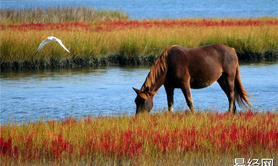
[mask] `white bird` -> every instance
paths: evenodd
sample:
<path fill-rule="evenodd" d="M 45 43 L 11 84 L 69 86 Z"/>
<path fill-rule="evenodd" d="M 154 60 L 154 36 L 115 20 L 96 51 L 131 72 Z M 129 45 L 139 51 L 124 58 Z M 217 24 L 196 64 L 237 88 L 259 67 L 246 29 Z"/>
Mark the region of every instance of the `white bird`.
<path fill-rule="evenodd" d="M 44 45 L 52 41 L 55 41 L 59 43 L 66 51 L 70 53 L 68 49 L 64 46 L 61 40 L 53 36 L 50 36 L 46 38 L 47 39 L 43 41 L 39 46 L 36 52 L 35 51 L 35 55 L 39 52 Z"/>

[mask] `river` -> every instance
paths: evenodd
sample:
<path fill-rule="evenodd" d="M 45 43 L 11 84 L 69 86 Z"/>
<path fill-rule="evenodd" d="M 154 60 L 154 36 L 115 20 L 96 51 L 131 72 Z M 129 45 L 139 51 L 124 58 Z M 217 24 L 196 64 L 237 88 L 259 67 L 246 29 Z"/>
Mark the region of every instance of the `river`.
<path fill-rule="evenodd" d="M 241 1 L 229 0 L 224 1 L 218 0 L 185 0 L 187 1 L 179 0 L 138 0 L 134 1 L 126 0 L 87 0 L 83 1 L 67 0 L 0 0 L 0 9 L 18 9 L 35 8 L 58 7 L 91 7 L 97 9 L 108 9 L 124 11 L 129 15 L 131 19 L 162 19 L 169 18 L 167 19 L 188 18 L 216 18 L 214 17 L 221 18 L 237 18 L 246 17 L 250 18 L 268 16 L 278 16 L 277 8 L 278 4 L 278 0 L 239 0 Z"/>
<path fill-rule="evenodd" d="M 36 121 L 43 117 L 47 119 L 59 119 L 71 116 L 76 117 L 89 116 L 87 115 L 98 116 L 102 115 L 107 116 L 115 116 L 124 114 L 135 115 L 135 105 L 134 100 L 136 95 L 132 88 L 133 87 L 140 89 L 149 71 L 149 67 L 106 67 L 100 68 L 67 70 L 18 72 L 2 72 L 0 77 L 1 85 L 1 124 L 5 124 L 8 121 L 15 121 L 19 122 L 28 121 Z M 252 96 L 250 100 L 254 106 L 251 110 L 258 111 L 277 111 L 278 107 L 278 63 L 274 63 L 268 64 L 264 63 L 254 64 L 240 65 L 241 78 L 243 85 Z M 222 112 L 228 110 L 228 101 L 226 96 L 217 83 L 209 87 L 196 90 L 192 90 L 192 94 L 194 102 L 195 108 L 203 111 L 209 110 Z M 154 96 L 154 107 L 152 112 L 160 111 L 167 107 L 166 95 L 163 86 L 158 91 L 159 94 Z M 180 89 L 176 89 L 174 97 L 174 109 L 183 111 L 188 109 L 182 93 Z M 246 109 L 237 107 L 241 111 Z"/>

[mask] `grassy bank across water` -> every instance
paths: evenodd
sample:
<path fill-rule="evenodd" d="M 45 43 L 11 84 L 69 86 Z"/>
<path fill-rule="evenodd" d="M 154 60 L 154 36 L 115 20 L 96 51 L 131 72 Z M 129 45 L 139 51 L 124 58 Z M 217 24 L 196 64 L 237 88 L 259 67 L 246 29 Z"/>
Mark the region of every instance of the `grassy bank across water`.
<path fill-rule="evenodd" d="M 234 165 L 235 158 L 255 159 L 272 158 L 276 165 L 278 160 L 278 117 L 277 112 L 256 112 L 248 111 L 235 115 L 227 113 L 209 112 L 199 112 L 192 114 L 187 112 L 143 114 L 138 116 L 123 116 L 113 117 L 107 116 L 80 118 L 82 119 L 68 118 L 61 120 L 41 120 L 37 122 L 27 122 L 22 124 L 18 124 L 11 122 L 1 126 L 0 149 L 0 157 L 2 165 L 69 165 L 149 165 Z"/>
<path fill-rule="evenodd" d="M 61 23 L 54 20 L 43 19 L 35 14 L 34 19 L 43 20 L 40 22 L 30 21 L 28 13 L 25 13 L 28 19 L 18 19 L 15 21 L 6 15 L 6 21 L 0 23 L 1 32 L 0 59 L 1 71 L 12 70 L 44 69 L 49 68 L 64 68 L 87 67 L 102 65 L 137 65 L 152 64 L 159 55 L 168 47 L 175 44 L 188 48 L 192 48 L 214 43 L 222 43 L 227 45 L 236 49 L 240 61 L 248 62 L 249 61 L 278 61 L 278 17 L 271 17 L 248 19 L 191 19 L 169 20 L 131 20 L 120 16 L 113 19 L 103 19 L 97 18 L 93 20 L 89 20 L 87 15 L 91 11 L 83 9 L 77 12 L 85 13 L 87 19 L 76 18 L 72 15 L 68 14 L 68 18 L 63 19 L 62 10 L 57 12 L 57 15 L 61 14 Z M 47 36 L 54 36 L 62 40 L 65 46 L 70 50 L 70 54 L 66 52 L 56 43 L 52 42 L 44 46 L 40 52 L 34 57 L 34 54 L 39 45 Z M 70 13 L 74 13 L 74 9 L 69 9 Z M 43 17 L 48 16 L 47 12 Z"/>
<path fill-rule="evenodd" d="M 239 60 L 244 62 L 251 61 L 277 61 L 278 55 L 278 33 L 276 25 L 250 26 L 208 26 L 184 26 L 176 25 L 172 27 L 162 26 L 143 27 L 141 26 L 131 28 L 126 25 L 122 27 L 115 27 L 114 29 L 106 30 L 104 25 L 99 26 L 95 24 L 80 24 L 66 23 L 64 24 L 46 24 L 48 25 L 35 24 L 19 25 L 15 26 L 3 25 L 0 47 L 1 51 L 0 55 L 1 71 L 12 70 L 42 69 L 49 68 L 64 68 L 87 67 L 102 65 L 127 65 L 152 64 L 159 55 L 170 45 L 177 44 L 187 48 L 191 48 L 214 43 L 222 43 L 235 48 L 238 54 Z M 52 42 L 44 46 L 42 50 L 34 57 L 34 54 L 39 45 L 46 37 L 52 35 L 60 38 L 71 53 L 67 53 L 60 47 L 58 43 Z"/>
<path fill-rule="evenodd" d="M 0 9 L 0 16 L 1 14 L 0 21 L 2 23 L 28 23 L 32 22 L 37 23 L 58 23 L 65 22 L 63 23 L 70 22 L 92 22 L 102 20 L 109 20 L 128 19 L 129 17 L 126 13 L 116 10 L 99 10 L 92 8 L 79 7 L 75 8 L 71 7 L 54 7 L 52 8 L 46 8 L 24 9 Z"/>

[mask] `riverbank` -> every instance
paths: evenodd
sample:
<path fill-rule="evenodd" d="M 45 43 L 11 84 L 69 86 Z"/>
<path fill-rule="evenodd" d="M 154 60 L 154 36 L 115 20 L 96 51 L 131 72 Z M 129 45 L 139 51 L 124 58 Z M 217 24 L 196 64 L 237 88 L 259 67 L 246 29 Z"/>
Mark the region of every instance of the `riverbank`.
<path fill-rule="evenodd" d="M 1 71 L 20 71 L 33 70 L 56 69 L 67 69 L 86 68 L 104 66 L 133 66 L 144 65 L 149 66 L 153 64 L 156 60 L 158 56 L 153 55 L 147 56 L 135 56 L 131 57 L 122 55 L 110 55 L 108 56 L 103 56 L 88 58 L 90 57 L 79 58 L 81 57 L 74 57 L 66 59 L 56 59 L 52 58 L 49 60 L 42 60 L 24 61 L 4 62 L 0 62 Z M 278 61 L 278 52 L 267 52 L 263 53 L 255 52 L 237 52 L 238 57 L 240 62 L 249 63 Z"/>
<path fill-rule="evenodd" d="M 192 114 L 188 112 L 177 112 L 173 114 L 167 112 L 151 114 L 144 114 L 137 116 L 122 116 L 116 117 L 106 116 L 81 118 L 83 119 L 67 118 L 59 121 L 53 120 L 46 121 L 42 119 L 37 122 L 27 122 L 20 125 L 13 122 L 1 126 L 0 149 L 1 162 L 5 165 L 53 165 L 84 164 L 101 165 L 105 164 L 122 165 L 185 165 L 233 165 L 236 158 L 258 159 L 267 158 L 272 158 L 275 163 L 277 162 L 278 144 L 278 117 L 276 112 L 252 112 L 252 110 L 235 115 L 227 113 L 207 112 L 199 112 Z"/>
<path fill-rule="evenodd" d="M 240 61 L 245 62 L 278 61 L 278 17 L 268 17 L 248 19 L 244 18 L 240 19 L 187 19 L 165 20 L 130 20 L 125 14 L 115 14 L 116 11 L 108 12 L 98 12 L 80 8 L 82 9 L 56 9 L 48 10 L 43 12 L 39 10 L 23 11 L 17 11 L 7 12 L 0 25 L 1 32 L 0 59 L 1 71 L 23 70 L 49 69 L 91 67 L 109 65 L 147 65 L 152 64 L 159 55 L 168 47 L 172 45 L 178 45 L 188 48 L 192 48 L 215 43 L 222 43 L 234 48 L 237 52 Z M 54 36 L 62 40 L 63 44 L 70 50 L 70 54 L 65 51 L 56 43 L 52 42 L 44 46 L 38 54 L 34 55 L 39 45 L 48 36 Z M 57 19 L 51 19 L 51 11 L 57 15 L 62 15 L 59 17 L 61 22 L 57 22 Z M 63 12 L 69 13 L 66 16 Z M 90 19 L 89 16 L 96 17 Z M 75 15 L 71 13 L 80 13 Z M 94 15 L 91 13 L 100 13 Z"/>
<path fill-rule="evenodd" d="M 66 59 L 56 59 L 52 58 L 49 60 L 40 60 L 28 61 L 24 61 L 16 62 L 18 61 L 10 62 L 6 62 L 0 63 L 1 69 L 1 71 L 15 71 L 34 70 L 55 69 L 67 69 L 88 68 L 92 67 L 109 66 L 132 66 L 145 65 L 149 66 L 153 64 L 158 56 L 136 56 L 132 57 L 121 55 L 110 55 L 108 56 L 90 57 L 74 57 Z"/>
<path fill-rule="evenodd" d="M 1 43 L 0 47 L 1 51 L 0 59 L 1 71 L 22 70 L 50 69 L 69 68 L 91 67 L 107 65 L 139 65 L 152 64 L 159 55 L 169 46 L 176 44 L 189 48 L 192 48 L 214 43 L 222 43 L 230 46 L 236 49 L 240 61 L 247 62 L 278 61 L 278 38 L 277 25 L 261 25 L 255 26 L 251 25 L 245 26 L 206 26 L 200 25 L 203 20 L 192 21 L 189 26 L 177 25 L 170 20 L 174 26 L 165 25 L 163 20 L 158 23 L 154 21 L 143 21 L 136 27 L 136 22 L 125 24 L 125 22 L 114 22 L 115 27 L 110 26 L 113 22 L 99 26 L 100 22 L 96 24 L 77 24 L 73 23 L 57 24 L 23 24 L 11 26 L 7 25 L 2 25 L 2 30 Z M 52 42 L 44 46 L 42 50 L 34 56 L 38 46 L 45 38 L 51 35 L 55 36 L 62 40 L 65 46 L 69 49 L 71 53 L 67 53 L 57 43 Z M 210 22 L 215 24 L 222 21 Z M 148 27 L 150 23 L 154 25 Z"/>

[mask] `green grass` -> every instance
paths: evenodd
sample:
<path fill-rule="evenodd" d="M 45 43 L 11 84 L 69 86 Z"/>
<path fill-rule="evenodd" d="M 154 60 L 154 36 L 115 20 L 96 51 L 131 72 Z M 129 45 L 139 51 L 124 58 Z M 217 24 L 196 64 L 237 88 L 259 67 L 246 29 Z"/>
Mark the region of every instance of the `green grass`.
<path fill-rule="evenodd" d="M 112 55 L 123 55 L 128 57 L 139 56 L 160 55 L 169 45 L 177 44 L 187 48 L 191 48 L 214 43 L 223 43 L 235 48 L 237 52 L 255 52 L 263 54 L 268 51 L 277 53 L 278 47 L 278 36 L 277 27 L 273 26 L 264 26 L 260 27 L 244 27 L 244 32 L 242 27 L 188 27 L 166 28 L 157 28 L 155 27 L 147 29 L 143 28 L 109 31 L 89 31 L 81 29 L 81 30 L 68 31 L 58 30 L 48 30 L 38 31 L 34 30 L 24 31 L 19 31 L 7 29 L 2 32 L 1 43 L 0 47 L 1 51 L 1 61 L 4 62 L 42 60 L 49 60 L 52 56 L 56 59 L 68 58 L 73 56 L 86 57 L 92 57 Z M 70 54 L 64 51 L 57 43 L 54 42 L 47 44 L 35 57 L 34 54 L 39 45 L 46 37 L 51 35 L 55 36 L 62 40 L 64 44 L 71 52 Z"/>
<path fill-rule="evenodd" d="M 214 43 L 222 43 L 235 48 L 241 61 L 277 61 L 278 57 L 278 30 L 277 32 L 278 21 L 277 17 L 246 19 L 212 19 L 206 20 L 198 19 L 176 20 L 129 20 L 125 14 L 117 11 L 101 11 L 83 8 L 52 8 L 48 9 L 28 10 L 17 11 L 1 10 L 1 31 L 0 56 L 1 70 L 21 69 L 44 68 L 49 68 L 49 66 L 56 66 L 57 68 L 71 66 L 81 66 L 85 67 L 103 64 L 105 65 L 114 64 L 120 65 L 125 64 L 150 64 L 168 47 L 175 44 L 188 48 L 192 48 Z M 62 40 L 65 46 L 70 50 L 70 54 L 65 51 L 57 43 L 52 42 L 44 46 L 40 52 L 34 57 L 34 54 L 39 45 L 47 36 L 54 36 Z M 51 65 L 54 61 L 61 65 Z M 83 61 L 81 64 L 74 63 Z"/>

